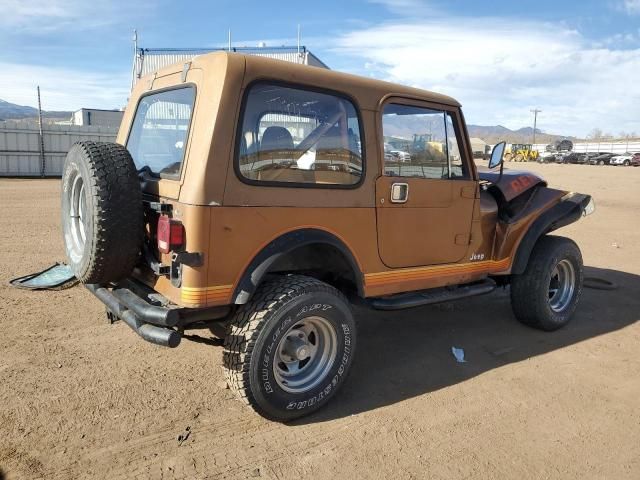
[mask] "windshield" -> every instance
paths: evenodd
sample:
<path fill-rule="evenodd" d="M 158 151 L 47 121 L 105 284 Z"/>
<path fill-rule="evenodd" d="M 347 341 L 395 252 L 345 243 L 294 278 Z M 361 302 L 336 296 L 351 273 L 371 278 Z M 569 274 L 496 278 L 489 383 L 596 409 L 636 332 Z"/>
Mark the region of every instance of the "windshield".
<path fill-rule="evenodd" d="M 190 86 L 147 95 L 141 99 L 137 108 L 132 128 L 126 146 L 133 157 L 137 170 L 145 169 L 152 175 L 166 177 L 178 177 L 184 156 L 185 146 L 192 115 L 193 105 L 195 97 L 195 88 Z"/>

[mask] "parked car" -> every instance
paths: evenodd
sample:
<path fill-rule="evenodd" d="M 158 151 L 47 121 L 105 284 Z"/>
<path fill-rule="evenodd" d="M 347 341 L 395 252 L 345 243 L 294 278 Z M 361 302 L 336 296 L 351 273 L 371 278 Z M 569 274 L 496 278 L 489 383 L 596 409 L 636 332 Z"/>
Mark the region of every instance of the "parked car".
<path fill-rule="evenodd" d="M 636 152 L 631 159 L 631 165 L 634 166 L 640 166 L 640 152 Z"/>
<path fill-rule="evenodd" d="M 389 153 L 400 162 L 411 162 L 411 157 L 410 153 L 403 151 L 397 150 L 393 150 L 389 152 Z"/>
<path fill-rule="evenodd" d="M 585 162 L 585 153 L 572 152 L 563 158 L 563 163 L 580 164 Z"/>
<path fill-rule="evenodd" d="M 568 163 L 568 158 L 571 154 L 573 152 L 567 151 L 563 151 L 561 152 L 557 152 L 555 156 L 555 162 L 558 163 Z"/>
<path fill-rule="evenodd" d="M 584 272 L 580 249 L 573 240 L 548 233 L 578 220 L 595 209 L 591 196 L 553 187 L 531 172 L 503 169 L 504 141 L 495 146 L 487 169 L 477 168 L 465 147 L 470 144 L 459 102 L 448 96 L 328 70 L 236 53 L 216 52 L 165 68 L 140 80 L 131 93 L 116 143 L 85 141 L 74 144 L 66 156 L 62 177 L 62 230 L 68 261 L 77 279 L 106 306 L 110 322 L 122 321 L 145 340 L 165 347 L 177 347 L 187 329 L 207 327 L 225 342 L 222 360 L 228 387 L 240 400 L 268 419 L 286 421 L 309 414 L 326 405 L 344 383 L 357 349 L 357 327 L 350 302 L 376 310 L 398 310 L 481 295 L 510 284 L 510 301 L 516 320 L 544 331 L 558 330 L 571 320 L 581 296 Z M 383 147 L 383 139 L 403 125 L 421 124 L 427 115 L 454 148 L 442 150 L 444 165 L 390 169 L 376 148 L 364 149 L 357 143 Z M 186 394 L 207 403 L 204 393 L 184 378 Z M 302 117 L 314 126 L 295 139 L 291 132 Z M 376 386 L 360 382 L 372 390 L 349 394 L 374 396 Z M 395 325 L 399 335 L 406 335 L 412 327 Z M 437 354 L 425 375 L 439 368 Z M 365 342 L 366 355 L 376 355 L 371 342 Z M 490 327 L 497 324 L 485 315 L 476 315 Z M 377 321 L 364 328 L 370 337 Z M 406 358 L 398 351 L 398 369 Z"/>
<path fill-rule="evenodd" d="M 573 143 L 572 141 L 567 139 L 562 139 L 564 140 L 556 141 L 554 142 L 553 147 L 558 151 L 569 151 L 573 149 Z"/>
<path fill-rule="evenodd" d="M 589 163 L 592 165 L 609 165 L 610 159 L 616 155 L 617 154 L 605 152 L 599 152 L 597 155 L 590 158 Z"/>
<path fill-rule="evenodd" d="M 630 152 L 626 152 L 626 153 L 619 155 L 613 156 L 610 160 L 610 164 L 613 165 L 618 165 L 629 166 L 632 164 L 632 160 L 635 154 Z"/>
<path fill-rule="evenodd" d="M 556 158 L 557 152 L 553 152 L 547 151 L 543 153 L 538 157 L 538 163 L 552 163 L 556 162 Z"/>
<path fill-rule="evenodd" d="M 591 160 L 596 157 L 600 155 L 600 153 L 596 152 L 589 152 L 582 154 L 584 156 L 582 157 L 583 161 L 578 163 L 587 164 L 591 164 Z"/>

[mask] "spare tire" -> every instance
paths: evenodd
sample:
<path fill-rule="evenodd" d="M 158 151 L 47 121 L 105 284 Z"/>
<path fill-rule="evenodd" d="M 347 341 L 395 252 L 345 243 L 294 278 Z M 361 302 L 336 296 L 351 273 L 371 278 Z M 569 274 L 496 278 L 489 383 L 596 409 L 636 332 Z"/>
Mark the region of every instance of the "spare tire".
<path fill-rule="evenodd" d="M 133 160 L 124 146 L 113 143 L 86 141 L 74 144 L 66 156 L 62 177 L 62 226 L 65 248 L 69 263 L 75 275 L 81 282 L 89 284 L 104 284 L 119 280 L 129 275 L 137 261 L 144 235 L 144 223 L 141 187 Z"/>

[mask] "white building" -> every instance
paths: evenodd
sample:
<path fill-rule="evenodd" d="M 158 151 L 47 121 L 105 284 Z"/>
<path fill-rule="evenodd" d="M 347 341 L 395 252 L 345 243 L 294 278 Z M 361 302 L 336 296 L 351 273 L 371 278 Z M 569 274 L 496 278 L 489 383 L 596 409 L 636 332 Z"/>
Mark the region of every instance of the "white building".
<path fill-rule="evenodd" d="M 479 138 L 475 137 L 471 137 L 470 140 L 471 145 L 474 156 L 478 155 L 479 156 L 487 154 L 489 150 L 487 147 L 489 147 L 487 143 L 483 140 Z"/>
<path fill-rule="evenodd" d="M 71 123 L 72 125 L 81 126 L 102 126 L 119 128 L 124 112 L 119 110 L 104 110 L 98 109 L 82 108 L 72 114 Z"/>
<path fill-rule="evenodd" d="M 328 69 L 330 68 L 303 46 L 297 47 L 272 47 L 261 46 L 257 47 L 233 47 L 229 49 L 225 48 L 185 49 L 161 48 L 156 49 L 150 48 L 136 48 L 136 54 L 134 60 L 132 86 L 136 83 L 141 77 L 154 72 L 168 65 L 187 62 L 196 56 L 216 51 L 228 51 L 273 58 L 294 63 L 309 65 Z"/>

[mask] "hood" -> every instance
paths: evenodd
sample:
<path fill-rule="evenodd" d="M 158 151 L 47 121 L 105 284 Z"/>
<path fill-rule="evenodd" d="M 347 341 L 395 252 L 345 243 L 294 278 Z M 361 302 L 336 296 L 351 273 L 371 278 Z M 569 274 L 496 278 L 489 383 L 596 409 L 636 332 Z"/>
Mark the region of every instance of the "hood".
<path fill-rule="evenodd" d="M 530 172 L 517 170 L 504 169 L 502 177 L 498 183 L 498 179 L 500 176 L 499 171 L 491 170 L 485 167 L 477 167 L 480 180 L 489 181 L 501 192 L 507 202 L 509 202 L 524 192 L 536 186 L 547 186 L 546 181 L 540 177 Z"/>

